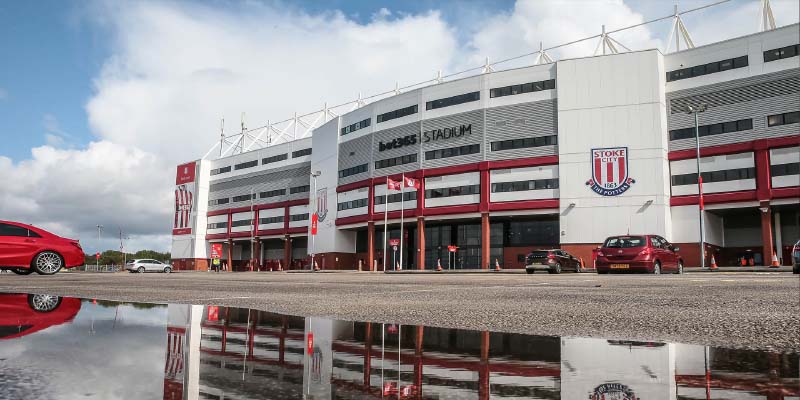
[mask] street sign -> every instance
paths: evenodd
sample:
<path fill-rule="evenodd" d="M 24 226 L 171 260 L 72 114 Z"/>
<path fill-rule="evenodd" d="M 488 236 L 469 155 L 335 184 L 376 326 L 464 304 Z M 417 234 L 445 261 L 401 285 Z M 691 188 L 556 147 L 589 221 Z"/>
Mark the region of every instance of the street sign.
<path fill-rule="evenodd" d="M 211 258 L 214 259 L 221 259 L 222 251 L 222 243 L 212 243 L 211 246 Z"/>
<path fill-rule="evenodd" d="M 400 243 L 400 240 L 398 239 L 389 239 L 389 245 L 397 247 Z"/>
<path fill-rule="evenodd" d="M 100 258 L 100 253 L 98 252 L 95 254 L 96 260 L 99 260 Z"/>
<path fill-rule="evenodd" d="M 219 307 L 217 306 L 209 306 L 208 309 L 208 321 L 218 321 L 219 319 Z"/>
<path fill-rule="evenodd" d="M 398 246 L 394 245 L 396 246 L 392 246 L 393 250 L 393 251 L 397 251 L 398 250 Z"/>
<path fill-rule="evenodd" d="M 448 245 L 448 251 L 451 252 L 457 252 L 458 247 L 453 245 Z"/>
<path fill-rule="evenodd" d="M 308 354 L 312 354 L 313 352 L 314 337 L 312 332 L 309 332 L 307 338 L 307 346 Z"/>
<path fill-rule="evenodd" d="M 317 213 L 313 213 L 312 215 L 311 228 L 311 233 L 312 235 L 316 235 L 317 234 L 318 224 L 318 217 Z"/>

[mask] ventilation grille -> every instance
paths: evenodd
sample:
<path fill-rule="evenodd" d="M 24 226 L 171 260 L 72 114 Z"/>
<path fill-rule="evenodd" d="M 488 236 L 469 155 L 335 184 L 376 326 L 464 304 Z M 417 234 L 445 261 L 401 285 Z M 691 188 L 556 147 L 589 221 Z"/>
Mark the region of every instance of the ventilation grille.
<path fill-rule="evenodd" d="M 673 114 L 685 112 L 687 106 L 691 105 L 706 104 L 709 108 L 726 105 L 779 96 L 796 93 L 800 92 L 800 77 L 792 77 L 790 78 L 761 83 L 686 97 L 672 99 L 670 102 L 670 113 Z"/>

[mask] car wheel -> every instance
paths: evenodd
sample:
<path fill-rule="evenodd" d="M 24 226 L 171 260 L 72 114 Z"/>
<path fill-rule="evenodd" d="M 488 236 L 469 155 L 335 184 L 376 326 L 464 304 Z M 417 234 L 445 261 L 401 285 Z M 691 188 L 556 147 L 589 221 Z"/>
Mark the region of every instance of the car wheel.
<path fill-rule="evenodd" d="M 27 300 L 30 307 L 35 311 L 44 313 L 53 311 L 60 305 L 61 301 L 61 297 L 57 296 L 40 294 L 29 294 Z"/>
<path fill-rule="evenodd" d="M 63 261 L 60 255 L 51 251 L 45 251 L 36 256 L 33 261 L 33 267 L 38 274 L 45 275 L 52 275 L 58 272 L 63 266 Z"/>
<path fill-rule="evenodd" d="M 582 263 L 579 261 L 576 262 L 576 267 L 575 272 L 578 273 L 584 272 L 584 269 Z"/>
<path fill-rule="evenodd" d="M 145 272 L 145 268 L 143 267 L 139 267 L 137 270 L 138 273 L 143 273 Z"/>
<path fill-rule="evenodd" d="M 657 275 L 661 274 L 661 266 L 660 262 L 656 261 L 654 264 L 653 270 L 653 274 Z"/>
<path fill-rule="evenodd" d="M 10 271 L 16 274 L 21 275 L 28 275 L 34 272 L 34 269 L 32 268 L 16 268 L 14 269 L 10 269 Z"/>
<path fill-rule="evenodd" d="M 676 274 L 683 274 L 684 270 L 684 266 L 682 261 L 678 261 L 678 264 Z"/>
<path fill-rule="evenodd" d="M 558 263 L 548 272 L 555 274 L 560 274 L 561 272 L 561 265 L 562 264 Z"/>
<path fill-rule="evenodd" d="M 172 272 L 172 271 L 171 267 L 165 267 L 163 271 L 163 272 L 168 274 Z"/>

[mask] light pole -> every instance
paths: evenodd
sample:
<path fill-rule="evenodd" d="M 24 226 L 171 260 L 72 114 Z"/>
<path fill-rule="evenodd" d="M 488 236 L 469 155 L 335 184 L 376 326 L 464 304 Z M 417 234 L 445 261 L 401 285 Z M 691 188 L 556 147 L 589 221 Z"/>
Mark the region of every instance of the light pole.
<path fill-rule="evenodd" d="M 701 268 L 705 268 L 705 254 L 704 243 L 705 239 L 704 228 L 704 207 L 702 183 L 702 177 L 700 169 L 700 153 L 699 130 L 699 119 L 698 114 L 707 110 L 707 104 L 702 103 L 697 106 L 690 105 L 686 107 L 687 114 L 693 114 L 694 116 L 696 147 L 696 165 L 697 169 L 698 201 L 699 220 L 700 230 L 700 240 L 699 244 L 700 248 L 700 252 Z"/>
<path fill-rule="evenodd" d="M 98 225 L 100 224 L 96 225 L 98 232 L 98 254 L 100 253 L 100 249 L 101 231 L 104 225 Z M 96 257 L 96 267 L 99 271 L 99 257 Z"/>
<path fill-rule="evenodd" d="M 315 171 L 310 174 L 313 180 L 313 189 L 312 196 L 314 200 L 313 207 L 313 215 L 316 215 L 316 219 L 318 222 L 318 217 L 317 213 L 318 209 L 317 181 L 317 177 L 321 175 L 321 171 Z M 312 232 L 311 239 L 311 259 L 310 270 L 313 271 L 315 266 L 314 262 L 315 250 L 315 232 Z M 312 224 L 314 219 L 312 216 Z"/>

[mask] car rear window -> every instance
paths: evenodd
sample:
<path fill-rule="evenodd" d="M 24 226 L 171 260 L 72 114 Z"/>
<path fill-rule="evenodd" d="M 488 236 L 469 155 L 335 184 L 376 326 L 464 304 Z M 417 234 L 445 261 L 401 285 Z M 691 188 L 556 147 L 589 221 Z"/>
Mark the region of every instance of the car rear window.
<path fill-rule="evenodd" d="M 609 248 L 626 248 L 641 247 L 645 246 L 645 238 L 641 236 L 627 236 L 623 237 L 616 237 L 608 238 L 603 246 Z"/>
<path fill-rule="evenodd" d="M 545 258 L 548 256 L 549 252 L 547 251 L 535 251 L 530 253 L 530 257 L 535 258 Z"/>

